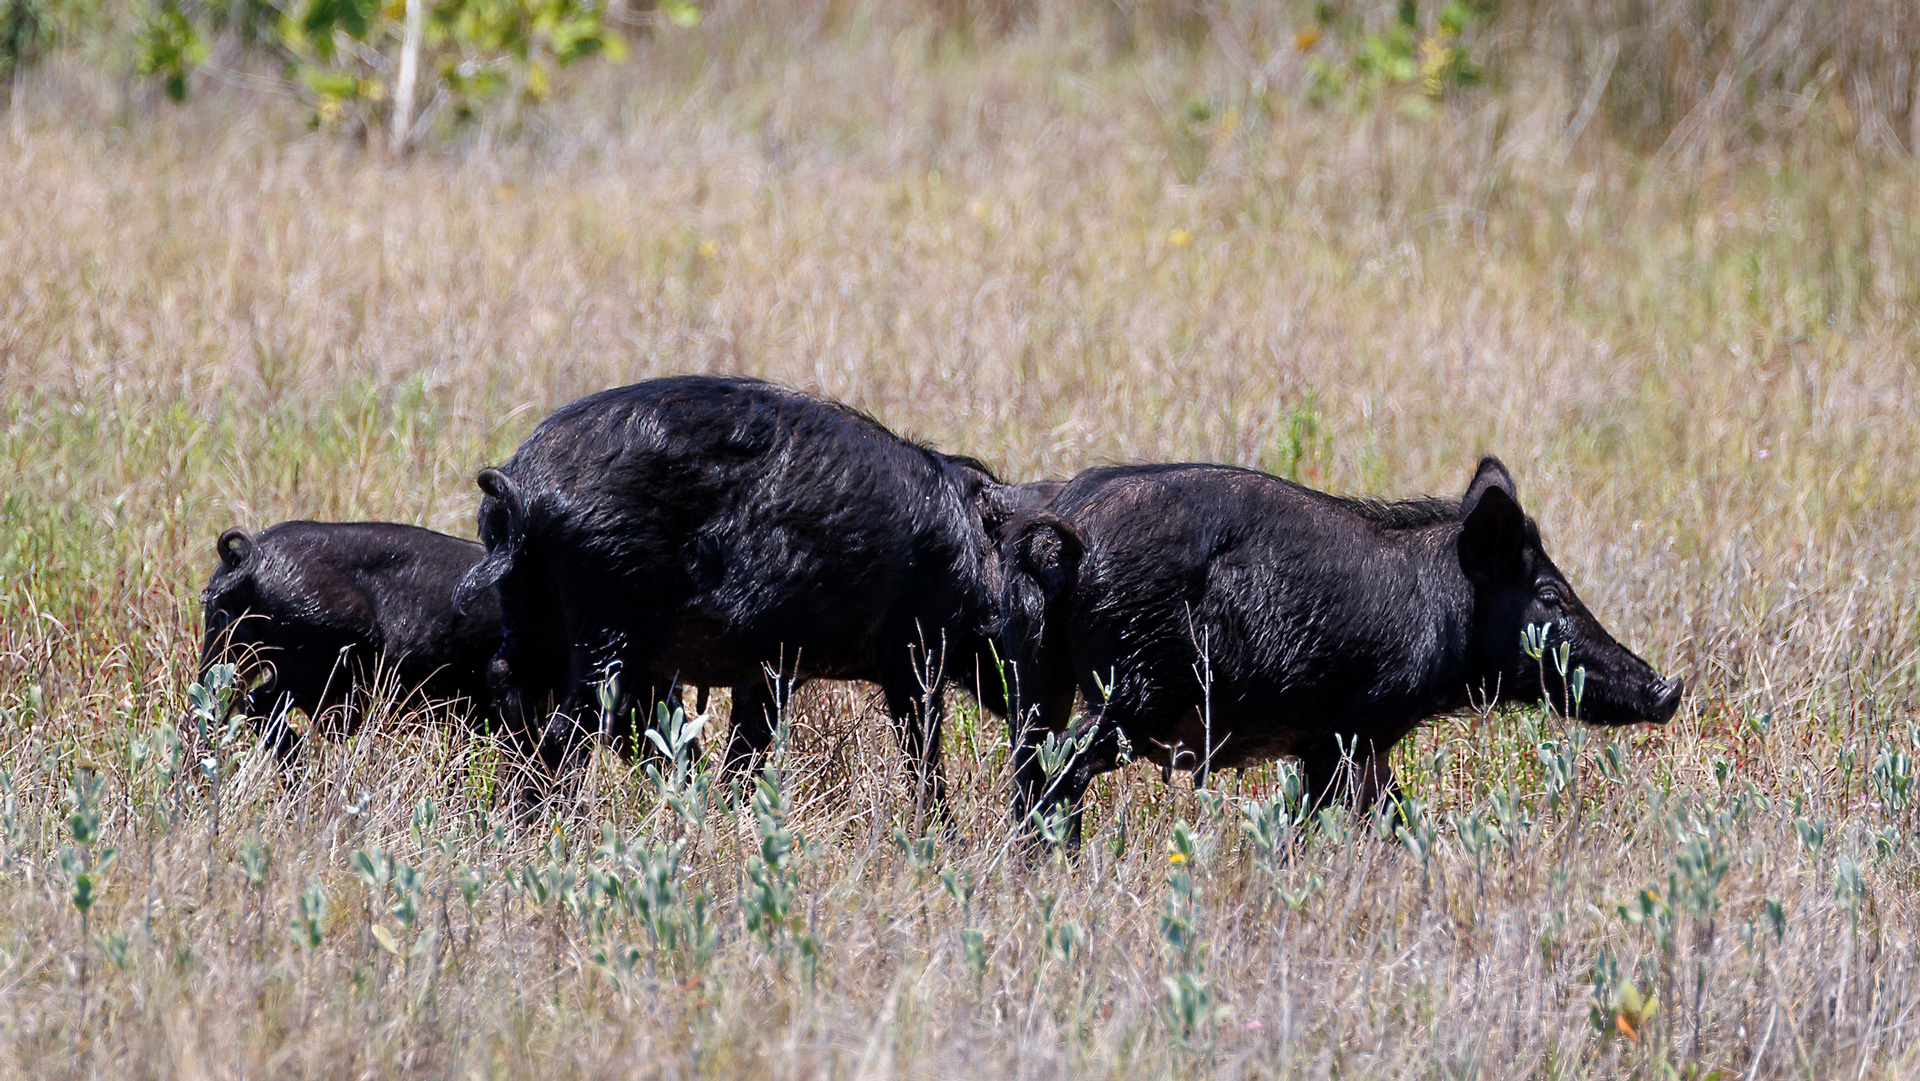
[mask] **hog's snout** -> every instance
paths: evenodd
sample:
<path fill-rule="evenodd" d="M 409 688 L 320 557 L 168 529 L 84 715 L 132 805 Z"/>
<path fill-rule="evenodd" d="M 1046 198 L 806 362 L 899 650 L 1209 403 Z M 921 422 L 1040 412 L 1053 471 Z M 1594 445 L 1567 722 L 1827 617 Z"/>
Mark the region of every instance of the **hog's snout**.
<path fill-rule="evenodd" d="M 1676 713 L 1684 692 L 1684 680 L 1677 676 L 1666 679 L 1655 687 L 1651 713 L 1648 720 L 1654 723 L 1663 724 L 1669 722 Z"/>

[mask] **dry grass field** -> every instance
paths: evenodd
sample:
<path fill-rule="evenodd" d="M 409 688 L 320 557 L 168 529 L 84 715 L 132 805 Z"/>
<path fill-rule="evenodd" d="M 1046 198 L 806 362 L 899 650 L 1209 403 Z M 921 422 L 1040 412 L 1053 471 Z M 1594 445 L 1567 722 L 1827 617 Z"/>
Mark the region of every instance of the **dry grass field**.
<path fill-rule="evenodd" d="M 1489 78 L 1435 104 L 1307 100 L 1314 43 L 1280 12 L 1213 8 L 1213 22 L 1148 33 L 1152 5 L 1050 5 L 994 31 L 1001 7 L 816 4 L 779 19 L 716 4 L 698 30 L 639 41 L 626 64 L 578 71 L 549 106 L 435 141 L 404 162 L 307 126 L 291 102 L 209 82 L 176 108 L 68 56 L 22 76 L 0 133 L 0 1075 L 47 1077 L 1908 1077 L 1920 1072 L 1920 528 L 1920 173 L 1883 116 L 1872 131 L 1842 79 L 1772 87 L 1749 112 L 1631 139 L 1574 61 L 1489 38 Z M 1506 459 L 1555 556 L 1604 623 L 1691 689 L 1671 727 L 1580 731 L 1530 711 L 1444 718 L 1405 741 L 1396 760 L 1413 802 L 1399 837 L 1351 815 L 1290 829 L 1282 765 L 1223 776 L 1214 794 L 1141 766 L 1101 780 L 1078 858 L 1029 860 L 1008 844 L 1004 727 L 957 696 L 948 757 L 957 832 L 918 838 L 905 764 L 870 688 L 815 684 L 793 701 L 786 749 L 756 801 L 701 788 L 704 773 L 654 779 L 600 755 L 576 808 L 534 827 L 507 813 L 498 752 L 442 719 L 390 709 L 320 752 L 306 785 L 288 788 L 245 734 L 202 739 L 188 720 L 203 584 L 219 530 L 295 518 L 403 520 L 471 536 L 476 468 L 503 458 L 551 408 L 600 387 L 689 370 L 751 373 L 850 401 L 902 431 L 1026 480 L 1119 460 L 1200 459 L 1250 464 L 1348 494 L 1459 493 L 1481 452 Z"/>

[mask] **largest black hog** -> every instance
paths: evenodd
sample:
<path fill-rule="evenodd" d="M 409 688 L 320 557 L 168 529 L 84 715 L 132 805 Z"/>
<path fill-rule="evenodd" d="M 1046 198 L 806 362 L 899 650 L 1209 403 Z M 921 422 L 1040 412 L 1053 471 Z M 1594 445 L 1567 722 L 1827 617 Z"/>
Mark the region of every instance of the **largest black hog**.
<path fill-rule="evenodd" d="M 216 663 L 229 660 L 243 667 L 248 688 L 235 707 L 262 726 L 284 767 L 298 762 L 299 738 L 286 724 L 287 711 L 299 708 L 317 725 L 328 712 L 339 710 L 350 728 L 355 718 L 355 694 L 383 680 L 395 689 L 431 700 L 463 700 L 469 708 L 484 708 L 488 698 L 486 669 L 501 640 L 498 603 L 489 596 L 456 613 L 452 590 L 485 552 L 479 544 L 406 524 L 288 521 L 251 535 L 238 528 L 225 531 L 215 544 L 220 563 L 203 591 L 204 631 L 200 678 Z"/>
<path fill-rule="evenodd" d="M 506 636 L 495 663 L 496 701 L 510 728 L 537 729 L 553 704 L 539 751 L 553 771 L 578 756 L 592 732 L 630 754 L 638 742 L 631 721 L 687 684 L 731 686 L 734 701 L 727 763 L 739 769 L 769 745 L 775 708 L 770 669 L 787 688 L 814 677 L 878 682 L 907 749 L 921 765 L 924 794 L 938 803 L 944 791 L 938 771 L 942 688 L 950 679 L 965 683 L 998 712 L 1003 706 L 990 643 L 997 631 L 1000 576 L 995 536 L 1021 496 L 973 459 L 942 454 L 901 438 L 854 409 L 748 378 L 686 376 L 659 379 L 591 395 L 547 418 L 503 466 L 481 472 L 480 530 L 489 554 L 461 586 L 469 598 L 497 586 Z M 601 693 L 617 673 L 613 716 L 603 716 Z M 1036 503 L 1053 493 L 1043 486 L 1030 494 Z"/>
<path fill-rule="evenodd" d="M 1673 716 L 1683 691 L 1680 679 L 1666 679 L 1611 637 L 1581 602 L 1544 550 L 1506 468 L 1487 457 L 1459 501 L 1375 502 L 1334 497 L 1256 471 L 1216 465 L 1148 465 L 1094 469 L 1075 478 L 1045 511 L 1010 526 L 1006 648 L 1014 675 L 1019 801 L 1023 815 L 1047 787 L 1033 748 L 1049 732 L 1065 729 L 1076 689 L 1089 703 L 1092 744 L 1052 782 L 1052 799 L 1077 801 L 1092 776 L 1115 765 L 1124 737 L 1135 755 L 1199 771 L 1293 755 L 1301 758 L 1315 799 L 1327 798 L 1346 759 L 1359 765 L 1350 796 L 1364 804 L 1393 795 L 1387 751 L 1420 721 L 1480 702 L 1568 702 L 1558 668 L 1525 655 L 1521 634 L 1530 624 L 1547 627 L 1546 649 L 1570 648 L 1570 664 L 1587 670 L 1579 717 L 1595 723 L 1663 722 Z"/>

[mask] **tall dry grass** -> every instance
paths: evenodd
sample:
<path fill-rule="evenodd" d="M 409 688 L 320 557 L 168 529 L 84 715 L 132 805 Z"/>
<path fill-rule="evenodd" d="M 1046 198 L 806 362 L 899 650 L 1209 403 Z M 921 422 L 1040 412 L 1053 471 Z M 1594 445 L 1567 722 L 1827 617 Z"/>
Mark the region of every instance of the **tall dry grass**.
<path fill-rule="evenodd" d="M 0 979 L 0 1071 L 37 1076 L 1223 1075 L 1527 1077 L 1587 1074 L 1898 1077 L 1914 1072 L 1914 809 L 1916 603 L 1915 170 L 1826 103 L 1764 131 L 1722 114 L 1683 154 L 1581 114 L 1593 69 L 1515 45 L 1491 81 L 1418 120 L 1388 108 L 1306 107 L 1293 23 L 1252 8 L 1213 8 L 1205 34 L 1169 37 L 1146 7 L 1021 9 L 990 34 L 929 8 L 818 3 L 787 19 L 720 5 L 696 34 L 657 36 L 515 130 L 478 129 L 398 164 L 302 126 L 296 110 L 207 84 L 187 109 L 163 109 L 70 62 L 23 76 L 0 143 L 0 606 Z M 642 777 L 601 761 L 557 834 L 490 819 L 491 751 L 405 711 L 382 714 L 290 790 L 253 754 L 221 791 L 158 780 L 153 737 L 185 715 L 199 588 L 219 529 L 296 517 L 399 519 L 469 533 L 475 467 L 503 457 L 548 409 L 598 387 L 690 369 L 751 372 L 852 401 L 897 428 L 1028 478 L 1126 458 L 1198 458 L 1264 465 L 1343 492 L 1457 492 L 1482 451 L 1506 458 L 1554 553 L 1604 622 L 1694 689 L 1671 729 L 1590 735 L 1579 756 L 1579 807 L 1549 800 L 1560 722 L 1515 713 L 1445 720 L 1409 739 L 1398 763 L 1431 831 L 1382 840 L 1367 822 L 1335 822 L 1266 865 L 1226 805 L 1135 769 L 1098 788 L 1093 839 L 1077 862 L 1028 864 L 1005 848 L 1002 731 L 962 707 L 949 746 L 957 834 L 916 847 L 902 759 L 863 689 L 815 686 L 795 703 L 790 768 L 794 926 L 762 946 L 744 917 L 761 825 L 719 800 L 698 828 L 677 827 Z M 637 845 L 686 838 L 683 890 L 708 894 L 717 937 L 708 961 L 657 950 L 637 918 L 608 916 L 601 822 Z M 70 785 L 77 768 L 101 770 L 108 867 L 83 940 L 71 893 Z M 410 928 L 349 864 L 377 846 L 424 876 Z M 1521 9 L 1535 41 L 1584 48 L 1624 7 L 1562 31 L 1573 16 Z M 1163 978 L 1189 975 L 1209 993 L 1198 1029 L 1175 1021 Z M 309 887 L 327 901 L 317 948 L 289 934 Z M 1272 768 L 1225 780 L 1231 800 L 1274 797 Z M 1620 41 L 1621 94 L 1647 93 L 1632 43 Z M 1178 954 L 1162 919 L 1191 923 L 1205 949 Z M 246 875 L 250 835 L 271 847 L 261 885 Z M 1192 859 L 1169 861 L 1178 822 L 1201 841 Z M 965 906 L 941 886 L 941 871 L 975 877 Z"/>

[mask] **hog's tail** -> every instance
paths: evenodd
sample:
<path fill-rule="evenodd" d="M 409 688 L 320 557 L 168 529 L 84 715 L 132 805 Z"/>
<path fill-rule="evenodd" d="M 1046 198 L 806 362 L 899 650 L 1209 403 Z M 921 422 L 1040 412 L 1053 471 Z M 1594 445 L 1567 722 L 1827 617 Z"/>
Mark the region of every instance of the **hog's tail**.
<path fill-rule="evenodd" d="M 497 468 L 486 468 L 477 475 L 476 482 L 484 494 L 478 514 L 480 538 L 486 549 L 486 555 L 462 578 L 455 591 L 454 601 L 457 610 L 464 611 L 474 599 L 497 584 L 512 568 L 525 543 L 528 520 L 524 498 L 511 478 Z"/>
<path fill-rule="evenodd" d="M 253 551 L 253 541 L 250 535 L 243 529 L 234 526 L 221 534 L 216 543 L 216 551 L 223 565 L 230 569 L 241 567 Z"/>

